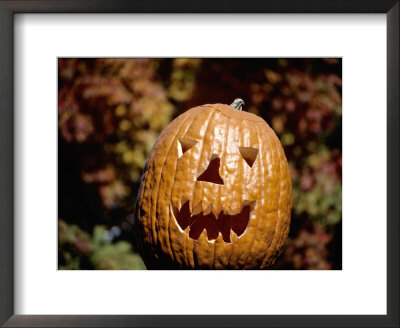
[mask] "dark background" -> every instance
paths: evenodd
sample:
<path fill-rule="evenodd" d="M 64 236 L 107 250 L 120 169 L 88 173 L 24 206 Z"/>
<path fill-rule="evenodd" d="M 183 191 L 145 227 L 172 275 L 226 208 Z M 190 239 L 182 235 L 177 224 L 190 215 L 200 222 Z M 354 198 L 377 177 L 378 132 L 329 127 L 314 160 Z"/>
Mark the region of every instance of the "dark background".
<path fill-rule="evenodd" d="M 59 59 L 58 91 L 59 95 L 58 180 L 59 242 L 58 249 L 59 269 L 144 269 L 143 263 L 133 248 L 132 215 L 141 173 L 147 156 L 161 130 L 175 117 L 191 107 L 207 103 L 231 103 L 237 96 L 245 100 L 244 110 L 260 115 L 275 131 L 283 146 L 290 165 L 293 182 L 293 208 L 290 232 L 284 252 L 272 269 L 342 269 L 342 178 L 341 59 L 297 59 L 293 58 L 269 59 L 180 59 Z"/>

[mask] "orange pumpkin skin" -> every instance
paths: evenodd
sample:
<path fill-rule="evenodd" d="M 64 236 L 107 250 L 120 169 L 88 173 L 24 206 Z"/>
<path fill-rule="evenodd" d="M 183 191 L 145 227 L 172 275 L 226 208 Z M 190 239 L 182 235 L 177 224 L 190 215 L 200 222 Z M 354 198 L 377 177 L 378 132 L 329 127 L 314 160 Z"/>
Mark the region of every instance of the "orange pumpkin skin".
<path fill-rule="evenodd" d="M 276 135 L 263 119 L 253 114 L 235 109 L 225 104 L 213 104 L 192 108 L 178 117 L 165 128 L 157 140 L 147 160 L 141 180 L 141 184 L 136 204 L 134 230 L 138 249 L 148 269 L 262 269 L 271 266 L 279 255 L 288 234 L 292 201 L 292 184 L 288 164 L 282 147 Z M 248 220 L 246 225 L 238 226 L 240 220 Z M 229 222 L 230 226 L 224 227 L 224 221 Z"/>

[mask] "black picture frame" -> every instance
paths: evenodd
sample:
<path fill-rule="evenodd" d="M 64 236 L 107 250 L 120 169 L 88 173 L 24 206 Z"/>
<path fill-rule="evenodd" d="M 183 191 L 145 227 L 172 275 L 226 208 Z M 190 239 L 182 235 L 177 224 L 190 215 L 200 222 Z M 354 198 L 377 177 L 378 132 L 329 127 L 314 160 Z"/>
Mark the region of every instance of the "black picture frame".
<path fill-rule="evenodd" d="M 43 0 L 36 1 L 0 0 L 0 323 L 6 327 L 157 327 L 165 326 L 188 327 L 206 326 L 211 327 L 374 327 L 399 327 L 399 154 L 399 0 L 270 0 L 206 0 L 200 1 L 166 0 L 94 0 L 90 1 L 68 0 Z M 13 72 L 13 41 L 14 15 L 20 13 L 384 13 L 387 18 L 387 244 L 387 315 L 295 315 L 289 316 L 277 315 L 235 316 L 215 315 L 211 316 L 163 315 L 155 316 L 139 315 L 95 316 L 81 315 L 14 315 L 13 227 L 14 211 L 14 166 L 13 157 L 14 153 Z"/>

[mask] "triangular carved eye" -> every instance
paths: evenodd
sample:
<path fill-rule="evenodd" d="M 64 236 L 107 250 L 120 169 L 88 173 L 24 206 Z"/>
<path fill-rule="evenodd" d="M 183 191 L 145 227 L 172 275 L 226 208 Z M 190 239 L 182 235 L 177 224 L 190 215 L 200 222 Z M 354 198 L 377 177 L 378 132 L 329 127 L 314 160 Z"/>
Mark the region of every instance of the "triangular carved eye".
<path fill-rule="evenodd" d="M 249 166 L 252 167 L 254 163 L 257 156 L 259 150 L 255 148 L 249 147 L 239 147 L 239 150 L 242 156 Z"/>
<path fill-rule="evenodd" d="M 178 138 L 178 158 L 179 158 L 187 151 L 194 146 L 197 142 L 197 141 L 191 139 L 183 138 Z"/>

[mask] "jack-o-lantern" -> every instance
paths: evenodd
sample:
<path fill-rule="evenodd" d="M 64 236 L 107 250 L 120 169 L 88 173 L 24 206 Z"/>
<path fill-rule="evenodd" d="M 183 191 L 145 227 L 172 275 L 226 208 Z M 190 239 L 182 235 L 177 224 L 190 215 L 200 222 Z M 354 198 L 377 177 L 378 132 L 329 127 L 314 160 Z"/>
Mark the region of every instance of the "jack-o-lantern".
<path fill-rule="evenodd" d="M 241 110 L 244 102 L 237 98 L 232 105 L 216 104 L 195 107 L 180 115 L 163 130 L 147 159 L 136 204 L 134 228 L 138 249 L 148 269 L 249 269 L 266 268 L 272 264 L 280 253 L 288 234 L 292 201 L 291 177 L 285 155 L 277 136 L 263 119 L 253 114 Z"/>

